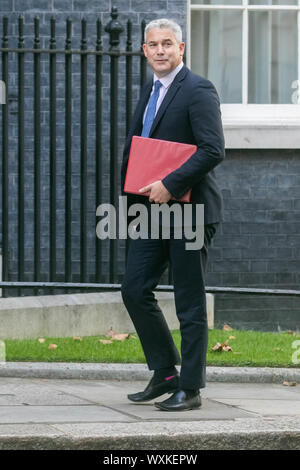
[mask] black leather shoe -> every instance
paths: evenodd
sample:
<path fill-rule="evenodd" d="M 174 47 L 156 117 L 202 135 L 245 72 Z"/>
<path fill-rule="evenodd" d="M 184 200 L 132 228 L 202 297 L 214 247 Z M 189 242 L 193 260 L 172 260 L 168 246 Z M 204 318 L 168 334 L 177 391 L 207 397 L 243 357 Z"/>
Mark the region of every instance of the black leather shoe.
<path fill-rule="evenodd" d="M 162 395 L 166 393 L 172 393 L 179 388 L 179 379 L 178 375 L 174 375 L 176 376 L 169 380 L 164 380 L 164 381 L 154 385 L 153 383 L 154 377 L 152 378 L 144 391 L 132 394 L 127 395 L 128 399 L 134 402 L 140 402 L 149 401 Z"/>
<path fill-rule="evenodd" d="M 160 409 L 166 411 L 182 411 L 196 409 L 201 406 L 201 399 L 200 392 L 192 393 L 185 392 L 184 390 L 178 390 L 169 398 L 162 402 L 155 402 L 155 406 Z"/>

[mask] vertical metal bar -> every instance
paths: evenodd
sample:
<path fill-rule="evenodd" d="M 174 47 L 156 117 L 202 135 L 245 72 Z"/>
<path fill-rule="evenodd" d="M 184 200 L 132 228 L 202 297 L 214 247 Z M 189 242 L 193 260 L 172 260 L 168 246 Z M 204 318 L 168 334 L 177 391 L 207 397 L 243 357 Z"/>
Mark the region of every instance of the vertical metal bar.
<path fill-rule="evenodd" d="M 8 208 L 8 52 L 2 51 L 2 78 L 5 88 L 5 102 L 2 106 L 2 280 L 9 281 L 9 237 Z M 3 27 L 2 48 L 8 48 L 8 16 L 3 16 Z M 2 288 L 2 297 L 6 297 L 7 293 L 7 289 Z"/>
<path fill-rule="evenodd" d="M 102 189 L 101 185 L 102 179 L 102 137 L 101 139 L 102 131 L 102 55 L 98 54 L 96 57 L 96 208 L 102 203 Z M 101 268 L 101 240 L 96 237 L 96 282 L 101 282 L 102 271 Z M 96 51 L 102 51 L 102 25 L 99 17 L 97 20 L 97 34 Z"/>
<path fill-rule="evenodd" d="M 41 228 L 40 215 L 40 180 L 41 176 L 40 167 L 40 159 L 41 155 L 40 150 L 40 78 L 40 53 L 35 53 L 34 56 L 34 281 L 36 282 L 40 281 L 40 235 Z M 40 43 L 39 30 L 40 22 L 39 17 L 34 17 L 34 49 L 40 49 Z M 35 287 L 34 291 L 37 296 L 39 292 L 39 289 Z"/>
<path fill-rule="evenodd" d="M 50 281 L 54 282 L 56 279 L 56 53 L 51 53 L 49 58 L 50 64 L 50 258 L 49 262 L 50 272 Z M 50 25 L 50 49 L 56 49 L 55 26 L 56 26 L 55 18 L 51 16 Z"/>
<path fill-rule="evenodd" d="M 131 122 L 132 116 L 132 55 L 127 55 L 126 58 L 126 135 L 128 134 Z M 132 23 L 129 19 L 127 25 L 127 43 L 126 52 L 132 52 Z"/>
<path fill-rule="evenodd" d="M 80 278 L 81 282 L 86 282 L 87 278 L 87 55 L 82 53 L 81 58 L 81 228 L 80 226 L 81 234 L 80 241 L 81 249 L 80 247 L 81 255 Z M 84 17 L 82 20 L 82 27 L 81 50 L 83 51 L 87 49 L 86 31 L 87 21 Z"/>
<path fill-rule="evenodd" d="M 140 83 L 141 89 L 144 84 L 145 84 L 147 77 L 147 68 L 146 70 L 147 64 L 147 60 L 143 53 L 142 56 L 141 54 L 140 69 Z M 141 51 L 143 52 L 143 46 L 142 48 L 144 41 L 144 33 L 146 25 L 146 21 L 144 19 L 141 24 Z"/>
<path fill-rule="evenodd" d="M 110 203 L 117 209 L 118 179 L 118 113 L 118 76 L 119 42 L 120 44 L 119 37 L 124 29 L 117 19 L 118 15 L 118 11 L 116 7 L 113 7 L 111 11 L 111 17 L 112 19 L 108 24 L 105 29 L 110 35 L 110 51 L 114 52 L 110 58 L 110 111 Z M 117 244 L 115 239 L 110 239 L 110 247 L 109 251 L 110 255 L 109 267 L 110 271 L 109 277 L 111 283 L 115 282 L 117 275 L 118 268 L 117 249 Z"/>
<path fill-rule="evenodd" d="M 127 55 L 126 58 L 126 135 L 128 135 L 131 123 L 132 115 L 132 55 Z M 132 52 L 132 22 L 128 19 L 127 26 L 127 46 L 126 48 L 127 52 Z M 130 239 L 126 238 L 125 247 L 125 262 L 127 265 L 127 260 L 129 245 L 129 240 Z"/>
<path fill-rule="evenodd" d="M 111 76 L 110 89 L 111 96 L 110 105 L 111 114 L 110 119 L 110 203 L 116 208 L 117 183 L 118 157 L 118 56 L 111 56 L 111 67 L 110 72 Z M 110 241 L 110 282 L 112 283 L 116 282 L 117 264 L 117 249 L 116 240 L 112 239 Z"/>
<path fill-rule="evenodd" d="M 18 281 L 24 281 L 24 206 L 24 53 L 18 51 Z M 19 32 L 18 47 L 20 49 L 24 48 L 24 18 L 21 14 L 18 19 Z M 23 294 L 21 288 L 19 291 L 19 295 Z"/>
<path fill-rule="evenodd" d="M 71 209 L 72 193 L 72 176 L 71 178 L 72 170 L 72 135 L 71 131 L 72 119 L 72 95 L 71 91 L 72 87 L 72 57 L 71 53 L 67 53 L 65 56 L 65 282 L 72 282 L 71 251 Z M 66 21 L 66 38 L 65 51 L 71 51 L 72 20 L 69 17 Z"/>

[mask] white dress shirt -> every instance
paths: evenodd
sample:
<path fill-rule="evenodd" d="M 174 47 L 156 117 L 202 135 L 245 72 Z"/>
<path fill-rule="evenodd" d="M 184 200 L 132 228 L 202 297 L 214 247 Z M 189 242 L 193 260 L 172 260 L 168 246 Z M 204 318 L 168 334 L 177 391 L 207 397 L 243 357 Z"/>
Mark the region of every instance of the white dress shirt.
<path fill-rule="evenodd" d="M 158 79 L 162 84 L 159 91 L 160 91 L 159 96 L 156 107 L 156 114 L 167 92 L 176 76 L 182 68 L 184 64 L 181 62 L 174 70 L 165 76 L 161 78 L 157 77 L 154 72 L 153 83 L 153 85 L 151 93 L 150 98 L 154 91 L 154 90 L 155 83 Z M 143 117 L 143 124 L 147 110 L 148 106 L 147 104 Z"/>

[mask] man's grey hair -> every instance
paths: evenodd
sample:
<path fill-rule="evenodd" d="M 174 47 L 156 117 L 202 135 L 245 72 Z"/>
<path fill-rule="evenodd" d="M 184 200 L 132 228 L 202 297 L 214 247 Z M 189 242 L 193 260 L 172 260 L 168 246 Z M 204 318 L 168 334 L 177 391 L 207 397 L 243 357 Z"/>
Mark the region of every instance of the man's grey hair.
<path fill-rule="evenodd" d="M 156 28 L 161 29 L 168 29 L 172 30 L 176 39 L 178 43 L 182 43 L 182 30 L 181 28 L 175 21 L 163 18 L 159 19 L 157 19 L 152 21 L 148 23 L 145 29 L 144 37 L 145 43 L 146 41 L 147 33 L 152 29 Z"/>

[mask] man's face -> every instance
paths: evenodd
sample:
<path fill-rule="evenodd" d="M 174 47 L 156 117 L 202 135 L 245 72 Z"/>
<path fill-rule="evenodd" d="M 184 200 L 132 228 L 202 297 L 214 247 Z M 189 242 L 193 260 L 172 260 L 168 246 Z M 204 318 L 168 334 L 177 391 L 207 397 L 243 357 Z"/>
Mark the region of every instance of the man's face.
<path fill-rule="evenodd" d="M 143 46 L 143 50 L 145 55 L 158 78 L 161 78 L 168 74 L 172 71 L 181 63 L 184 51 L 185 43 L 178 43 L 172 30 L 166 29 L 153 28 L 147 33 L 146 42 Z"/>

